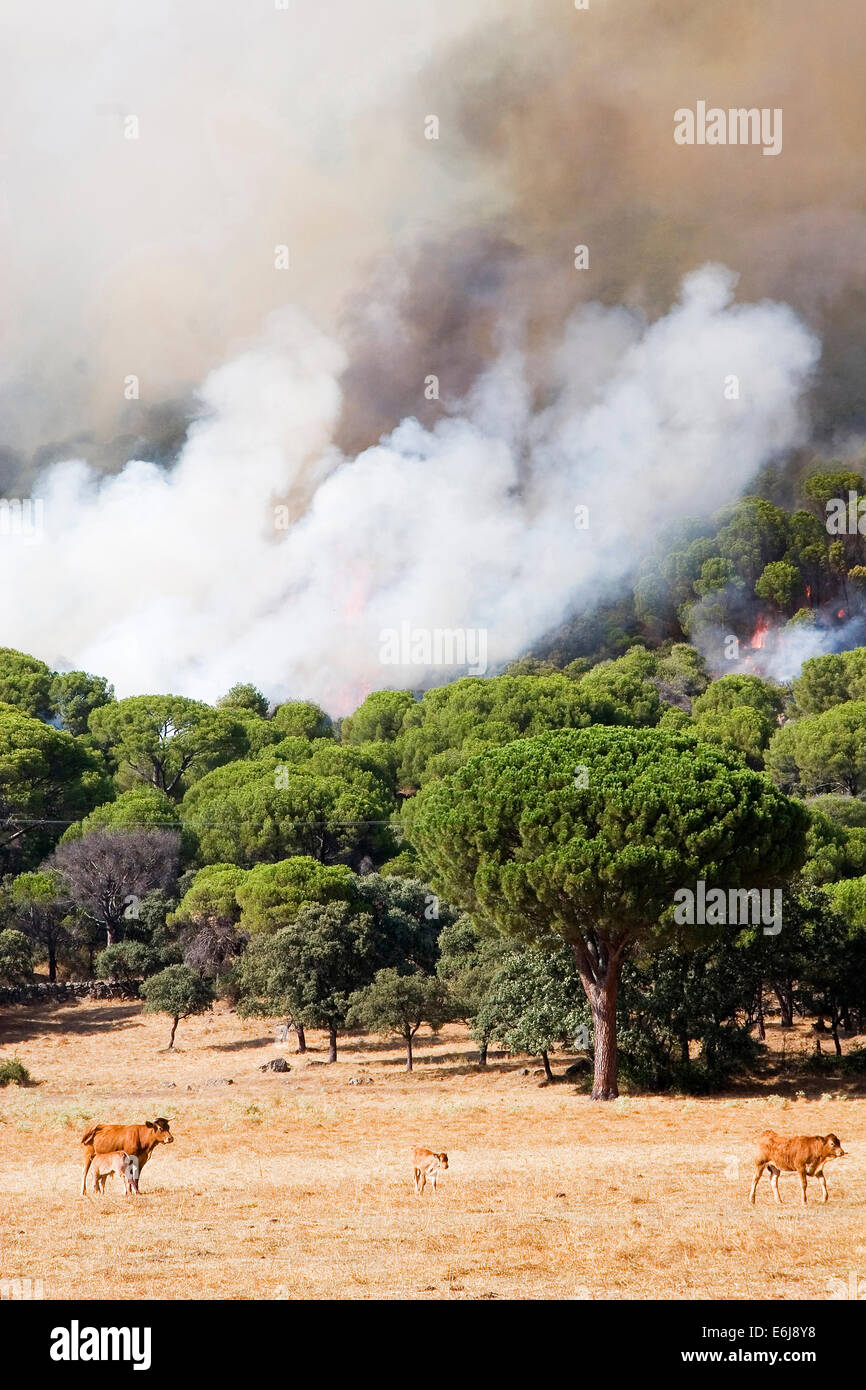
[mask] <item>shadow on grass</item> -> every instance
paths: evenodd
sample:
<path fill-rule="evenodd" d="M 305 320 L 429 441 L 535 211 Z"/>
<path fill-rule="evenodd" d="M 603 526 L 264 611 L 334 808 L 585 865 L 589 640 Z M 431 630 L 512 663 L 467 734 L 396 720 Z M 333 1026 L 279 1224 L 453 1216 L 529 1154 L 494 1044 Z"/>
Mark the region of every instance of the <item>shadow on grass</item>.
<path fill-rule="evenodd" d="M 6 1006 L 0 1010 L 0 1048 L 38 1036 L 49 1038 L 62 1035 L 84 1036 L 110 1032 L 138 1025 L 143 1006 L 141 1002 L 133 1001 L 95 1007 L 67 1001 L 59 1004 L 23 1005 Z"/>
<path fill-rule="evenodd" d="M 243 1039 L 226 1043 L 213 1043 L 209 1045 L 211 1050 L 215 1051 L 236 1052 L 267 1046 L 278 1048 L 282 1045 L 275 1043 L 272 1035 L 267 1035 L 251 1039 Z"/>

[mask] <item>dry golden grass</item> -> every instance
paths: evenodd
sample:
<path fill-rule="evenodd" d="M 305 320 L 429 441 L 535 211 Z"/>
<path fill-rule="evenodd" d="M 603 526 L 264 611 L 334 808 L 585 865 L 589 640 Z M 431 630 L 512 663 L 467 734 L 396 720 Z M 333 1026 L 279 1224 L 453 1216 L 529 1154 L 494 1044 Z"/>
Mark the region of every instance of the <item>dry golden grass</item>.
<path fill-rule="evenodd" d="M 167 1022 L 142 1015 L 138 1004 L 82 1003 L 55 1009 L 17 1008 L 2 1014 L 2 1055 L 18 1054 L 40 1085 L 0 1091 L 0 1277 L 41 1279 L 48 1298 L 692 1298 L 826 1299 L 831 1278 L 866 1273 L 866 1100 L 855 1094 L 790 1098 L 765 1090 L 719 1099 L 634 1097 L 595 1105 L 567 1084 L 541 1087 L 537 1075 L 521 1076 L 525 1061 L 494 1060 L 485 1074 L 472 1063 L 473 1045 L 461 1027 L 420 1041 L 415 1075 L 404 1075 L 400 1050 L 369 1039 L 348 1039 L 335 1066 L 308 1065 L 289 1054 L 291 1074 L 260 1074 L 257 1065 L 278 1053 L 266 1025 L 224 1012 L 180 1023 L 177 1053 L 166 1054 Z M 157 1151 L 143 1173 L 141 1198 L 80 1198 L 80 1135 L 90 1121 L 133 1122 L 168 1115 L 177 1142 Z M 754 1209 L 747 1205 L 753 1137 L 767 1126 L 791 1133 L 838 1132 L 850 1157 L 827 1166 L 831 1201 L 822 1207 L 815 1183 L 805 1212 L 799 1204 L 796 1178 L 782 1178 L 783 1208 L 775 1208 L 766 1178 Z M 410 1152 L 414 1143 L 450 1153 L 438 1197 L 413 1195 Z M 313 1034 L 310 1061 L 322 1062 L 325 1040 Z M 216 1077 L 233 1077 L 231 1087 L 206 1086 Z M 374 1084 L 349 1085 L 363 1071 Z"/>

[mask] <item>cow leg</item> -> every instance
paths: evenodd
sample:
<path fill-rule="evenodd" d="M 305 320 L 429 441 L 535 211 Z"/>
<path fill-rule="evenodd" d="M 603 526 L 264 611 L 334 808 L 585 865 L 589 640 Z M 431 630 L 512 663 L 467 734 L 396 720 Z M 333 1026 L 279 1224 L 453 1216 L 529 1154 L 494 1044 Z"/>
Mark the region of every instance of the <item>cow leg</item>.
<path fill-rule="evenodd" d="M 822 1202 L 825 1203 L 828 1201 L 828 1192 L 826 1180 L 823 1170 L 820 1170 L 816 1175 L 819 1179 L 822 1185 L 822 1193 L 823 1191 Z"/>
<path fill-rule="evenodd" d="M 416 1189 L 419 1196 L 422 1196 L 426 1185 L 426 1174 L 424 1170 L 420 1169 L 417 1174 Z"/>
<path fill-rule="evenodd" d="M 86 1154 L 82 1178 L 82 1184 L 81 1195 L 86 1195 L 86 1180 L 94 1155 L 93 1151 Z"/>
<path fill-rule="evenodd" d="M 759 1160 L 756 1165 L 756 1169 L 750 1193 L 749 1200 L 751 1204 L 755 1204 L 756 1198 L 756 1190 L 758 1183 L 764 1172 L 767 1163 Z"/>
<path fill-rule="evenodd" d="M 437 1171 L 435 1168 L 432 1173 L 432 1183 L 434 1195 L 438 1194 L 437 1193 Z"/>
<path fill-rule="evenodd" d="M 771 1185 L 773 1189 L 777 1204 L 782 1205 L 779 1187 L 779 1181 L 780 1171 L 777 1167 L 770 1166 L 771 1181 Z"/>
<path fill-rule="evenodd" d="M 802 1193 L 802 1200 L 804 1207 L 807 1203 L 807 1176 L 804 1168 L 799 1168 L 798 1173 L 800 1178 Z"/>

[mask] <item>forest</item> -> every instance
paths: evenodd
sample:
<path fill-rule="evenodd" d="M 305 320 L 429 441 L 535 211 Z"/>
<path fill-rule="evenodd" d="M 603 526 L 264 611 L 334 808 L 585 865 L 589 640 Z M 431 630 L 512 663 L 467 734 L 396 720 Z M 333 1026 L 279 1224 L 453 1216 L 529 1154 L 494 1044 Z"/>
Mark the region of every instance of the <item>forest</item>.
<path fill-rule="evenodd" d="M 417 1030 L 463 1019 L 472 1030 L 483 1066 L 491 1043 L 540 1058 L 550 1080 L 560 1048 L 584 1055 L 583 1083 L 599 1101 L 617 1096 L 619 1082 L 650 1090 L 714 1091 L 759 1065 L 768 1011 L 790 1028 L 798 1017 L 814 1020 L 815 1054 L 803 1066 L 864 1070 L 866 1053 L 843 1044 L 866 1027 L 866 645 L 832 650 L 857 621 L 866 596 L 866 540 L 856 526 L 829 525 L 837 501 L 865 489 L 861 474 L 813 462 L 758 481 L 754 493 L 707 521 L 682 524 L 663 538 L 627 594 L 577 617 L 499 675 L 459 678 L 424 692 L 377 689 L 343 720 L 298 697 L 273 706 L 253 684 L 239 682 L 213 704 L 170 694 L 116 698 L 108 676 L 55 671 L 26 652 L 0 649 L 0 1010 L 35 980 L 125 980 L 150 1012 L 165 1014 L 169 1048 L 183 1020 L 223 998 L 242 1014 L 285 1020 L 305 1049 L 304 1028 L 326 1029 L 332 1061 L 348 1029 L 401 1039 L 410 1071 Z M 681 922 L 674 895 L 697 885 L 781 894 L 779 929 L 751 920 Z M 830 646 L 783 681 L 772 667 L 772 645 L 794 631 Z M 731 669 L 702 634 L 733 636 Z"/>

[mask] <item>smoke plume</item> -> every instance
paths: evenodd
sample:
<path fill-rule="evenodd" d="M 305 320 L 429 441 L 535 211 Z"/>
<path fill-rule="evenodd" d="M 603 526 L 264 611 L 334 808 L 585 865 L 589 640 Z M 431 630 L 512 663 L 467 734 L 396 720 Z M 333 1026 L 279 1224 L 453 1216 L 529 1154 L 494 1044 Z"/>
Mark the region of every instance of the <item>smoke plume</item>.
<path fill-rule="evenodd" d="M 280 8 L 228 0 L 82 2 L 52 14 L 50 42 L 40 10 L 12 0 L 6 18 L 3 84 L 9 139 L 0 167 L 0 260 L 9 276 L 0 353 L 0 492 L 44 498 L 44 543 L 0 545 L 0 642 L 110 675 L 122 693 L 164 687 L 212 698 L 237 680 L 254 679 L 272 696 L 316 695 L 336 713 L 351 708 L 370 686 L 430 684 L 443 670 L 381 664 L 381 634 L 390 629 L 485 631 L 490 669 L 523 650 L 575 604 L 611 593 L 663 523 L 731 501 L 762 465 L 811 438 L 857 440 L 866 422 L 863 267 L 866 215 L 862 170 L 863 86 L 866 22 L 859 0 L 841 0 L 819 18 L 811 0 L 740 0 L 699 8 L 680 0 L 593 0 L 588 11 L 543 0 L 442 0 L 430 8 L 393 0 Z M 755 147 L 682 147 L 673 142 L 674 112 L 697 102 L 784 111 L 783 152 L 769 160 Z M 587 268 L 575 267 L 575 246 L 588 247 Z"/>
<path fill-rule="evenodd" d="M 315 697 L 336 715 L 350 711 L 371 687 L 422 687 L 456 673 L 414 658 L 383 666 L 383 633 L 393 629 L 482 631 L 491 668 L 515 656 L 575 600 L 594 598 L 621 579 L 671 518 L 714 509 L 736 496 L 758 467 L 792 447 L 802 435 L 801 394 L 818 357 L 818 344 L 786 305 L 733 305 L 733 275 L 712 265 L 686 278 L 678 304 L 652 324 L 633 312 L 596 306 L 576 312 L 550 362 L 549 404 L 534 410 L 518 342 L 508 342 L 459 407 L 430 430 L 408 417 L 383 442 L 350 459 L 331 443 L 340 408 L 341 350 L 297 313 L 276 317 L 262 341 L 210 375 L 202 391 L 201 414 L 172 471 L 134 461 L 115 476 L 102 478 L 81 460 L 53 465 L 38 487 L 44 499 L 44 543 L 0 547 L 0 623 L 6 640 L 51 662 L 109 673 L 121 694 L 170 688 L 211 700 L 239 679 L 256 681 L 272 698 Z M 737 399 L 725 389 L 732 376 L 742 385 Z"/>

